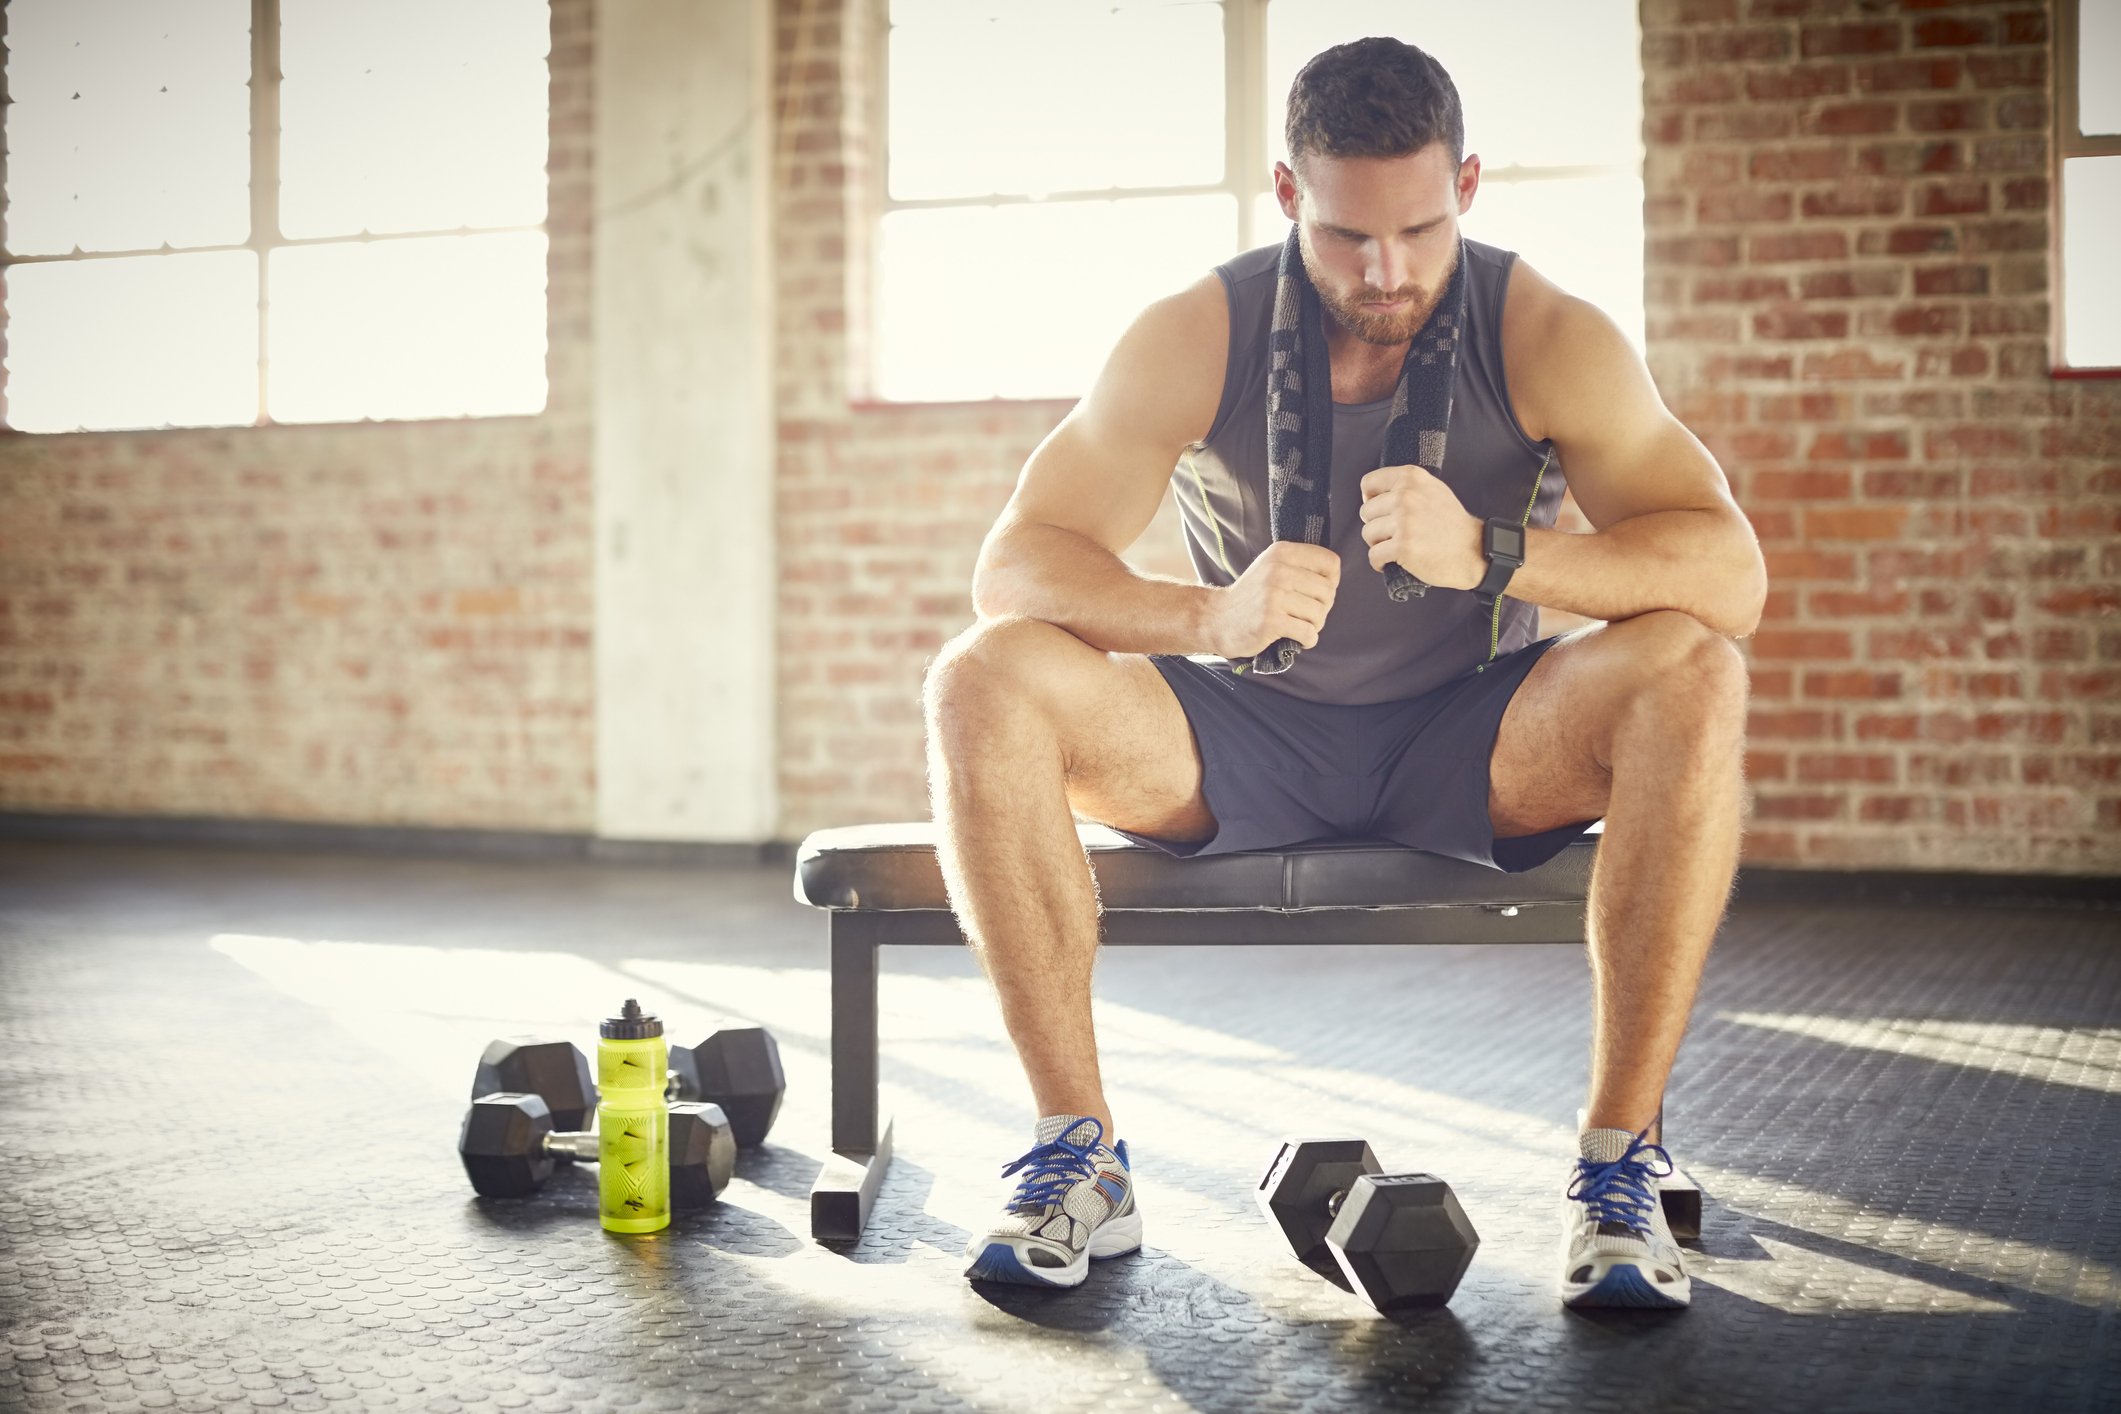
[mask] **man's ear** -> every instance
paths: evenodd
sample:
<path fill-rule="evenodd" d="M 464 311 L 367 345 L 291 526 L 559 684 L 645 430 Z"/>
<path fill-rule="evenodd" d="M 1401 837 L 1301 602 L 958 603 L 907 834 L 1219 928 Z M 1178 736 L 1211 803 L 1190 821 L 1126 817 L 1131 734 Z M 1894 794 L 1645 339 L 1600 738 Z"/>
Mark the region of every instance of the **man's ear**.
<path fill-rule="evenodd" d="M 1479 185 L 1481 162 L 1478 154 L 1468 154 L 1462 161 L 1458 176 L 1459 214 L 1463 215 L 1470 209 Z"/>
<path fill-rule="evenodd" d="M 1300 185 L 1293 169 L 1287 163 L 1277 162 L 1274 170 L 1277 201 L 1285 217 L 1293 222 L 1299 219 L 1300 201 Z"/>

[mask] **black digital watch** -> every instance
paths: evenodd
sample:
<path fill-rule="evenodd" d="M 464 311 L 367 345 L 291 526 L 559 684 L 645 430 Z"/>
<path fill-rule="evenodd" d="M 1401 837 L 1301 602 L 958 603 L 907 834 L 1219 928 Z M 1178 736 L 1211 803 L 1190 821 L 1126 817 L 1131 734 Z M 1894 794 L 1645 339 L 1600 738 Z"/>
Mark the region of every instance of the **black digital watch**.
<path fill-rule="evenodd" d="M 1472 592 L 1484 608 L 1491 607 L 1503 591 L 1516 569 L 1524 565 L 1525 530 L 1520 524 L 1500 518 L 1490 518 L 1485 521 L 1483 535 L 1483 549 L 1488 562 L 1488 568 L 1484 579 Z"/>

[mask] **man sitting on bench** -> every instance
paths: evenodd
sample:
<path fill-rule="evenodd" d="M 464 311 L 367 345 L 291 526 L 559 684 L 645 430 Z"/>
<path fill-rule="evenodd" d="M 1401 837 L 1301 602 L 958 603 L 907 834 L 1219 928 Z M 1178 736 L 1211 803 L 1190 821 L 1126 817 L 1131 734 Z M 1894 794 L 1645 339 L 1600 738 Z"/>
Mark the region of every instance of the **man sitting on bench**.
<path fill-rule="evenodd" d="M 1083 1282 L 1090 1259 L 1134 1251 L 1143 1237 L 1128 1161 L 1101 1083 L 1090 1005 L 1098 900 L 1071 815 L 1180 857 L 1262 849 L 1329 836 L 1373 836 L 1514 873 L 1538 866 L 1604 819 L 1586 915 L 1595 1004 L 1588 1109 L 1566 1195 L 1560 1294 L 1570 1304 L 1687 1304 L 1688 1281 L 1656 1196 L 1660 1102 L 1736 871 L 1748 670 L 1732 640 L 1757 627 L 1767 584 L 1758 545 L 1712 456 L 1664 407 L 1641 360 L 1610 319 L 1499 249 L 1460 237 L 1480 180 L 1451 78 L 1420 48 L 1374 37 L 1316 55 L 1293 82 L 1275 190 L 1292 232 L 1145 309 L 1124 333 L 1091 390 L 1034 452 L 978 559 L 975 625 L 946 645 L 925 679 L 930 784 L 948 900 L 994 988 L 1040 1115 L 1003 1212 L 970 1240 L 968 1277 L 1056 1286 Z M 1119 557 L 1151 521 L 1168 480 L 1177 496 L 1197 585 L 1137 574 Z M 1538 604 L 1604 621 L 1534 642 Z M 1553 531 L 1565 480 L 1595 534 Z"/>

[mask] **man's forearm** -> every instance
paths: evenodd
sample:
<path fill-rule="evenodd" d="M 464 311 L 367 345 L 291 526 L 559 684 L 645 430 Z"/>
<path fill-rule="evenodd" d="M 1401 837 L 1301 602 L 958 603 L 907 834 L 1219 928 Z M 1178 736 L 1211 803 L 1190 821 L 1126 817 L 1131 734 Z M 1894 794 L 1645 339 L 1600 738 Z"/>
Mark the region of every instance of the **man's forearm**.
<path fill-rule="evenodd" d="M 1730 637 L 1744 637 L 1756 630 L 1767 586 L 1763 560 L 1748 524 L 1707 510 L 1659 511 L 1613 523 L 1590 535 L 1535 528 L 1527 531 L 1525 564 L 1514 573 L 1504 593 L 1514 598 L 1595 619 L 1616 620 L 1659 609 L 1679 610 Z"/>
<path fill-rule="evenodd" d="M 1108 652 L 1183 655 L 1212 651 L 1205 628 L 1213 588 L 1139 573 L 1102 546 L 1074 532 L 1043 524 L 1022 524 L 1002 533 L 984 548 L 974 579 L 974 605 L 982 617 L 1024 616 L 1057 624 L 1092 646 Z"/>

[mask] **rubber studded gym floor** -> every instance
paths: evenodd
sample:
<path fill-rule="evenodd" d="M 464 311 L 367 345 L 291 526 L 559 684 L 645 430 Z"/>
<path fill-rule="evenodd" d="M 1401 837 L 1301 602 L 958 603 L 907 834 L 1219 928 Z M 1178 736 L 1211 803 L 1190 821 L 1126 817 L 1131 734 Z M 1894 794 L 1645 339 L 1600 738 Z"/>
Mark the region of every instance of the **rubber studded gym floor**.
<path fill-rule="evenodd" d="M 1115 949 L 1100 963 L 1101 1030 L 1119 1126 L 1135 1152 L 1148 1246 L 1066 1293 L 975 1290 L 959 1277 L 966 1230 L 997 1206 L 1000 1166 L 1029 1143 L 1025 1094 L 970 958 L 938 948 L 885 953 L 884 1098 L 898 1120 L 898 1155 L 865 1242 L 841 1253 L 808 1240 L 806 1194 L 826 1137 L 824 920 L 789 900 L 788 871 L 385 859 L 282 852 L 11 843 L 0 847 L 0 1110 L 8 1157 L 0 1206 L 0 1409 L 817 1409 L 2084 1410 L 2121 1408 L 2121 913 L 1736 905 L 1711 962 L 1667 1103 L 1667 1144 L 1708 1194 L 1689 1311 L 1564 1312 L 1554 1295 L 1562 1197 L 1587 1062 L 1589 977 L 1580 948 Z M 475 1058 L 490 1036 L 554 1026 L 592 1046 L 596 1019 L 637 994 L 683 1036 L 729 1018 L 766 1024 L 780 1040 L 790 1094 L 766 1147 L 744 1153 L 722 1202 L 651 1239 L 606 1237 L 596 1222 L 593 1170 L 565 1169 L 533 1200 L 475 1200 L 453 1150 Z M 1387 1166 L 1440 1172 L 1459 1194 L 1482 1243 L 1449 1308 L 1389 1321 L 1292 1264 L 1249 1196 L 1278 1136 L 1287 1130 L 1365 1133 Z"/>

